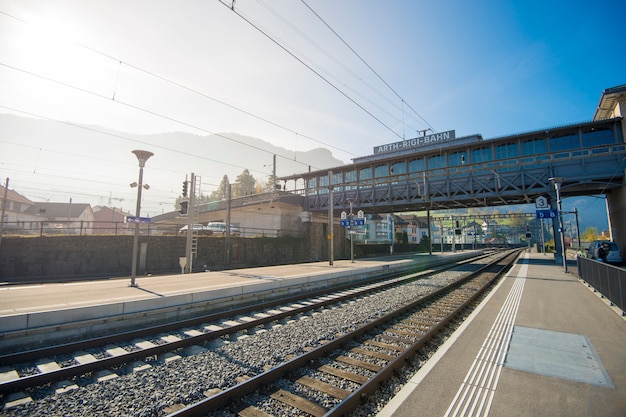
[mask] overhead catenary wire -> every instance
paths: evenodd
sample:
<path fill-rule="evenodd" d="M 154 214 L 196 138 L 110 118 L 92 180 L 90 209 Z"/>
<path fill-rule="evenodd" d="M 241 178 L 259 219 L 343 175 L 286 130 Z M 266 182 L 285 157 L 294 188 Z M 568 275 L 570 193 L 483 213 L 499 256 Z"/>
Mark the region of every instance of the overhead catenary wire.
<path fill-rule="evenodd" d="M 232 12 L 234 13 L 251 26 L 272 42 L 303 65 L 318 77 L 351 102 L 368 115 L 400 139 L 404 138 L 384 122 L 377 117 L 371 112 L 351 97 L 340 88 L 331 82 L 328 78 L 324 76 L 301 58 L 299 57 L 286 47 L 271 36 L 256 24 L 246 17 L 236 9 L 232 8 Z M 222 0 L 218 1 L 223 5 L 231 10 L 231 6 Z"/>
<path fill-rule="evenodd" d="M 113 94 L 111 98 L 115 102 L 117 86 L 121 69 L 123 65 L 187 91 L 214 102 L 273 126 L 281 129 L 290 133 L 295 134 L 322 145 L 353 156 L 357 156 L 356 154 L 327 142 L 312 137 L 256 114 L 216 98 L 161 75 L 120 59 L 112 55 L 82 43 L 73 41 L 75 45 L 111 60 L 116 63 L 118 67 Z M 33 24 L 23 19 L 6 12 L 0 10 L 0 14 L 16 20 L 23 24 L 34 26 Z M 223 136 L 226 139 L 235 141 L 237 140 Z M 290 160 L 290 158 L 280 155 L 279 156 Z M 210 131 L 211 134 L 220 135 Z M 244 144 L 246 143 L 238 142 Z"/>
<path fill-rule="evenodd" d="M 402 110 L 395 102 L 381 92 L 342 62 L 325 48 L 305 33 L 299 28 L 262 0 L 256 1 L 306 41 L 312 45 L 328 58 L 339 66 L 358 81 L 363 84 L 381 98 L 399 110 Z M 400 120 L 398 117 L 382 107 L 375 101 L 367 97 L 356 89 L 349 86 L 343 82 L 345 88 L 381 111 L 404 125 L 404 120 Z M 310 65 L 315 65 L 318 71 L 322 72 L 329 78 L 331 78 L 340 83 L 343 83 L 330 72 L 326 71 L 313 63 Z M 295 49 L 291 44 L 289 48 Z M 298 51 L 303 56 L 302 52 Z M 286 41 L 280 40 L 284 43 Z"/>
<path fill-rule="evenodd" d="M 200 159 L 206 161 L 243 169 L 248 169 L 246 167 L 231 163 L 202 156 L 197 154 L 176 149 L 143 141 L 116 133 L 105 131 L 89 126 L 82 125 L 66 121 L 59 120 L 42 115 L 24 111 L 8 106 L 0 105 L 0 108 L 2 108 L 34 117 L 51 121 L 61 124 L 94 132 L 96 133 L 115 137 L 151 147 L 165 150 L 171 152 Z M 52 152 L 56 152 L 64 154 L 85 157 L 84 155 L 76 155 L 68 152 L 64 152 L 53 150 L 46 150 Z M 0 140 L 0 142 L 9 143 L 20 146 L 29 146 L 27 145 Z"/>
<path fill-rule="evenodd" d="M 54 79 L 20 68 L 0 62 L 0 66 L 7 68 L 56 84 L 102 99 L 114 102 L 132 109 L 176 123 L 205 133 L 223 138 L 257 150 L 269 154 L 275 154 L 275 152 L 237 140 L 220 133 L 214 132 L 196 125 L 173 118 L 144 108 L 118 99 L 114 100 L 104 95 Z M 287 160 L 292 160 L 292 158 L 283 155 L 277 154 L 275 155 Z M 300 161 L 293 161 L 306 166 L 311 165 Z"/>
<path fill-rule="evenodd" d="M 336 36 L 346 47 L 352 51 L 357 58 L 370 69 L 372 73 L 392 91 L 401 101 L 403 105 L 405 105 L 413 111 L 433 132 L 437 131 L 408 103 L 400 95 L 388 82 L 384 80 L 376 70 L 370 66 L 370 64 L 343 39 L 324 19 L 307 4 L 305 0 L 300 1 Z"/>
<path fill-rule="evenodd" d="M 74 42 L 77 45 L 114 61 L 117 66 L 114 88 L 112 94 L 98 94 L 82 88 L 31 72 L 15 67 L 11 69 L 21 71 L 31 76 L 36 76 L 44 80 L 75 89 L 84 93 L 88 93 L 100 98 L 111 100 L 139 111 L 147 112 L 149 114 L 169 120 L 228 140 L 236 142 L 242 145 L 251 147 L 267 153 L 273 153 L 261 148 L 257 148 L 248 144 L 227 136 L 218 134 L 210 131 L 174 118 L 142 108 L 133 104 L 118 100 L 117 94 L 118 82 L 121 72 L 122 66 L 126 66 L 193 93 L 263 121 L 286 130 L 294 134 L 296 139 L 300 136 L 319 143 L 327 147 L 333 148 L 347 153 L 351 153 L 332 145 L 313 138 L 247 111 L 219 100 L 215 98 L 155 73 L 123 61 L 111 55 L 102 52 L 80 43 Z M 31 24 L 16 17 L 0 11 L 1 13 L 24 23 Z M 202 158 L 208 160 L 242 168 L 241 166 L 226 163 L 222 161 L 215 161 L 208 158 Z M 170 151 L 184 153 L 173 149 L 164 148 Z M 288 158 L 283 155 L 276 155 L 281 158 Z M 59 120 L 49 119 L 57 122 L 61 122 Z M 85 128 L 79 125 L 73 125 L 77 127 Z M 399 135 L 391 130 L 395 135 L 399 137 Z M 134 140 L 129 138 L 123 138 L 127 140 Z M 304 165 L 309 165 L 298 161 Z M 313 167 L 315 170 L 320 168 Z M 288 159 L 293 160 L 290 156 Z M 189 155 L 197 157 L 197 155 Z M 39 115 L 36 117 L 43 117 Z"/>

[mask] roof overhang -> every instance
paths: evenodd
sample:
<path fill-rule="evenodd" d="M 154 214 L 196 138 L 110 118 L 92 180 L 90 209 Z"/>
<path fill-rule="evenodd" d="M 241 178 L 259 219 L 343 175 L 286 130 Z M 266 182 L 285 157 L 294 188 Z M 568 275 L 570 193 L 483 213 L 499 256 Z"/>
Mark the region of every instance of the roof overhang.
<path fill-rule="evenodd" d="M 593 119 L 594 121 L 599 120 L 612 118 L 617 116 L 614 111 L 620 99 L 626 99 L 626 84 L 606 89 L 603 92 L 599 102 Z"/>

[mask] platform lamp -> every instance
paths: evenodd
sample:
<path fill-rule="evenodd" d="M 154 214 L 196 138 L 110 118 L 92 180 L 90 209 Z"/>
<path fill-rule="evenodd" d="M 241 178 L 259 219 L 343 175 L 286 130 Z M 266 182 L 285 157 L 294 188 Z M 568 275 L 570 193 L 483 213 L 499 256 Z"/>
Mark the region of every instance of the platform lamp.
<path fill-rule="evenodd" d="M 144 189 L 143 180 L 143 169 L 147 160 L 154 155 L 152 152 L 141 150 L 133 150 L 132 152 L 137 157 L 139 164 L 139 174 L 138 183 L 130 183 L 131 187 L 138 187 L 137 195 L 136 214 L 134 236 L 133 242 L 132 265 L 130 287 L 137 287 L 135 280 L 136 276 L 139 233 L 139 221 L 141 206 L 142 187 Z M 145 189 L 149 188 L 146 183 Z"/>
<path fill-rule="evenodd" d="M 564 234 L 564 227 L 562 213 L 562 204 L 560 192 L 561 185 L 563 181 L 563 177 L 552 177 L 548 179 L 553 185 L 555 189 L 557 201 L 559 224 L 559 229 L 561 248 L 561 253 L 563 261 L 563 268 L 565 273 L 568 273 L 567 265 L 566 252 Z"/>

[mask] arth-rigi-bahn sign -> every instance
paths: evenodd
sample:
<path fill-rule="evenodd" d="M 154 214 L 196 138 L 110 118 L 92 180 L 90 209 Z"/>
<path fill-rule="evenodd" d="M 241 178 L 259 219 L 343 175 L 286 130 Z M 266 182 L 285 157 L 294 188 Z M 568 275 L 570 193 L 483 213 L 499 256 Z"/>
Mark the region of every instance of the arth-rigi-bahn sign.
<path fill-rule="evenodd" d="M 388 144 L 376 146 L 374 148 L 374 154 L 379 154 L 415 148 L 422 146 L 427 145 L 455 140 L 455 130 L 451 130 L 449 131 L 437 133 L 400 141 Z"/>

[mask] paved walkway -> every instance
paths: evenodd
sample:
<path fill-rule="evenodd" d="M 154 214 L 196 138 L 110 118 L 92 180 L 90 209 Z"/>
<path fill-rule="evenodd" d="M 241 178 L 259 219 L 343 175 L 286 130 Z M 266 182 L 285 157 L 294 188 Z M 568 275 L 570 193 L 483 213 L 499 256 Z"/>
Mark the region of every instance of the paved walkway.
<path fill-rule="evenodd" d="M 548 255 L 526 253 L 492 293 L 404 388 L 377 416 L 381 417 L 448 416 L 476 416 L 509 417 L 513 416 L 626 417 L 626 320 L 604 300 L 577 279 L 575 267 L 569 268 L 569 274 Z"/>

